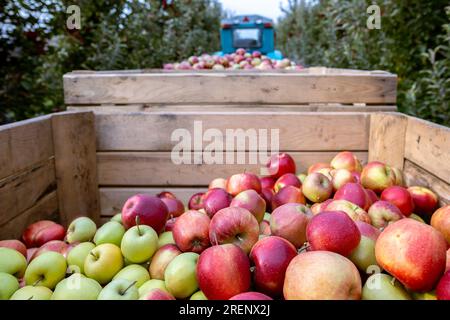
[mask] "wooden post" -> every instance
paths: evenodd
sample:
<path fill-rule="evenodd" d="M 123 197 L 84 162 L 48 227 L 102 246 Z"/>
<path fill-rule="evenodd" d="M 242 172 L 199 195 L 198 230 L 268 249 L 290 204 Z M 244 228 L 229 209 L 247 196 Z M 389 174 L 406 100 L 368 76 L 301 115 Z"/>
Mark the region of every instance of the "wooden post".
<path fill-rule="evenodd" d="M 55 159 L 55 165 L 57 184 L 57 192 L 61 222 L 67 225 L 72 220 L 78 216 L 88 216 L 98 223 L 100 219 L 100 207 L 97 177 L 96 154 L 95 115 L 91 112 L 65 112 L 52 115 L 52 123 Z"/>

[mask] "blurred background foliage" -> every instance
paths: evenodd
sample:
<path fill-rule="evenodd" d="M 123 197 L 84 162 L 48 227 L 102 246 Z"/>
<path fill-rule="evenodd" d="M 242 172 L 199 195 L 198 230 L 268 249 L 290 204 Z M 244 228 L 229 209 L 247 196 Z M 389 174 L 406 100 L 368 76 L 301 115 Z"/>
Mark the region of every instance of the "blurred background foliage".
<path fill-rule="evenodd" d="M 220 49 L 219 36 L 220 19 L 226 14 L 217 0 L 22 0 L 0 1 L 0 74 L 0 123 L 19 120 L 63 109 L 62 75 L 72 70 L 89 69 L 94 70 L 117 69 L 158 68 L 165 62 L 179 61 L 194 54 L 211 53 Z M 334 0 L 290 0 L 283 10 L 284 14 L 277 24 L 277 46 L 286 56 L 306 65 L 320 65 L 329 67 L 386 70 L 399 75 L 398 103 L 400 111 L 450 126 L 450 10 L 448 1 L 392 0 L 373 1 L 363 0 L 338 1 Z M 381 9 L 381 29 L 369 30 L 366 26 L 367 15 L 366 10 L 371 3 L 377 3 Z M 66 29 L 67 7 L 76 4 L 81 7 L 81 30 L 71 30 Z"/>

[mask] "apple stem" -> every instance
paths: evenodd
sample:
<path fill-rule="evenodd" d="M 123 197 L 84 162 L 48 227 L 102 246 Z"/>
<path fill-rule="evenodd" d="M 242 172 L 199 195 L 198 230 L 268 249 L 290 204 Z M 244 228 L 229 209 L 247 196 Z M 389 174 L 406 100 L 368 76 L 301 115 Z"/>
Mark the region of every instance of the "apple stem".
<path fill-rule="evenodd" d="M 32 300 L 34 296 L 32 296 L 34 295 L 30 296 L 27 300 Z"/>
<path fill-rule="evenodd" d="M 135 221 L 137 228 L 139 237 L 140 236 L 142 236 L 139 226 L 140 222 L 140 220 L 139 216 L 136 216 Z"/>
<path fill-rule="evenodd" d="M 39 284 L 43 279 L 43 277 L 41 277 L 33 283 L 32 286 L 35 286 Z"/>
<path fill-rule="evenodd" d="M 132 287 L 138 282 L 136 280 L 132 282 L 121 294 L 122 295 L 123 295 Z"/>
<path fill-rule="evenodd" d="M 98 259 L 98 258 L 96 254 L 91 251 L 88 253 L 93 256 L 97 261 Z"/>
<path fill-rule="evenodd" d="M 307 250 L 311 247 L 307 241 L 298 251 L 298 253 L 302 253 L 302 252 Z"/>

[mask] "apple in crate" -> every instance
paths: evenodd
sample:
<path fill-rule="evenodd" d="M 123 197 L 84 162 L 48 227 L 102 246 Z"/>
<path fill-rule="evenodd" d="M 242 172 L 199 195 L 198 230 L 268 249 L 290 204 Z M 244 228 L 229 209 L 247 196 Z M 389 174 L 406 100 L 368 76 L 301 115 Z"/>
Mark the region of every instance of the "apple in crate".
<path fill-rule="evenodd" d="M 347 183 L 337 190 L 333 198 L 333 199 L 338 200 L 346 200 L 351 202 L 357 205 L 363 209 L 368 211 L 370 204 L 370 199 L 367 193 L 360 183 Z"/>
<path fill-rule="evenodd" d="M 307 176 L 302 186 L 302 191 L 305 197 L 311 201 L 316 203 L 318 202 L 322 202 L 328 199 L 332 195 L 333 187 L 331 181 L 324 175 L 318 172 L 313 172 Z"/>
<path fill-rule="evenodd" d="M 288 203 L 276 208 L 271 215 L 270 224 L 271 234 L 285 239 L 292 243 L 296 248 L 300 248 L 306 240 L 306 229 L 309 217 L 313 215 L 312 214 L 309 208 L 302 204 L 292 203 Z"/>
<path fill-rule="evenodd" d="M 335 169 L 330 172 L 332 179 L 333 190 L 336 192 L 338 190 L 343 186 L 348 183 L 357 183 L 357 179 L 356 178 L 352 173 L 352 172 L 346 169 Z"/>
<path fill-rule="evenodd" d="M 270 157 L 266 165 L 268 169 L 269 175 L 276 179 L 287 173 L 291 173 L 296 174 L 296 167 L 295 162 L 289 154 L 285 153 L 281 153 L 279 154 L 275 154 Z"/>
<path fill-rule="evenodd" d="M 199 286 L 201 290 L 209 300 L 226 300 L 240 293 L 247 292 L 250 287 L 251 282 L 250 261 L 246 254 L 237 246 L 233 244 L 224 244 L 210 247 L 201 253 L 197 265 L 197 275 Z"/>
<path fill-rule="evenodd" d="M 392 186 L 385 189 L 381 194 L 380 199 L 389 202 L 393 204 L 398 208 L 399 208 L 403 215 L 407 217 L 413 212 L 414 206 L 413 200 L 410 194 L 407 189 L 400 186 Z"/>
<path fill-rule="evenodd" d="M 24 256 L 19 252 L 15 250 L 10 248 L 2 247 L 0 250 L 0 272 L 7 273 L 15 276 L 20 279 L 24 274 L 24 273 L 27 268 L 27 262 Z"/>
<path fill-rule="evenodd" d="M 288 203 L 295 203 L 306 204 L 306 201 L 301 189 L 297 188 L 293 186 L 286 186 L 278 192 L 272 197 L 272 201 L 271 206 L 273 211 L 274 210 L 278 207 Z"/>
<path fill-rule="evenodd" d="M 380 200 L 371 205 L 369 209 L 368 213 L 370 217 L 372 225 L 377 228 L 385 228 L 388 224 L 404 218 L 404 217 L 400 210 L 396 206 L 389 202 Z"/>
<path fill-rule="evenodd" d="M 164 198 L 176 199 L 176 197 L 172 192 L 168 191 L 163 191 L 159 193 L 156 196 L 161 199 Z"/>
<path fill-rule="evenodd" d="M 324 163 L 318 162 L 320 163 L 316 163 L 308 167 L 307 173 L 310 174 L 314 172 L 318 172 L 323 169 L 329 169 L 329 170 L 333 169 L 329 163 Z"/>
<path fill-rule="evenodd" d="M 198 253 L 186 252 L 175 257 L 168 265 L 165 270 L 164 277 L 165 284 L 170 294 L 179 299 L 184 299 L 189 297 L 199 289 L 198 284 L 196 268 L 199 257 Z"/>
<path fill-rule="evenodd" d="M 31 261 L 37 257 L 45 252 L 51 251 L 61 253 L 66 258 L 67 254 L 71 248 L 68 244 L 63 241 L 59 240 L 53 240 L 46 243 L 36 250 L 30 260 Z"/>
<path fill-rule="evenodd" d="M 39 247 L 45 243 L 52 240 L 63 240 L 65 236 L 65 231 L 64 227 L 52 221 L 46 220 L 42 220 L 28 226 L 24 231 L 22 235 L 22 239 L 25 244 L 28 248 Z"/>
<path fill-rule="evenodd" d="M 1 247 L 13 249 L 19 252 L 25 257 L 27 257 L 27 249 L 25 245 L 20 241 L 18 240 L 13 239 L 9 240 L 1 240 L 0 243 L 0 249 Z"/>
<path fill-rule="evenodd" d="M 269 176 L 265 177 L 260 178 L 261 187 L 262 189 L 266 188 L 273 189 L 274 186 L 276 181 L 275 179 Z"/>
<path fill-rule="evenodd" d="M 362 167 L 360 162 L 355 155 L 351 152 L 347 151 L 344 151 L 339 153 L 332 159 L 330 163 L 333 168 L 336 169 L 346 169 L 353 172 L 353 171 L 360 172 L 361 172 Z"/>
<path fill-rule="evenodd" d="M 164 197 L 160 200 L 167 206 L 169 218 L 170 217 L 178 217 L 184 213 L 185 209 L 183 204 L 180 200 L 166 197 Z"/>
<path fill-rule="evenodd" d="M 158 236 L 154 229 L 147 225 L 136 225 L 126 231 L 123 237 L 121 242 L 120 249 L 122 254 L 126 259 L 132 263 L 144 263 L 148 261 L 153 255 L 156 251 L 158 247 Z"/>
<path fill-rule="evenodd" d="M 238 207 L 246 209 L 252 213 L 259 223 L 263 220 L 266 209 L 266 203 L 264 199 L 254 190 L 250 189 L 251 190 L 246 190 L 240 193 L 233 198 L 229 206 L 232 207 Z"/>
<path fill-rule="evenodd" d="M 301 188 L 302 184 L 297 176 L 293 173 L 286 173 L 277 179 L 274 185 L 274 191 L 277 192 L 286 186 L 290 185 L 299 188 Z"/>
<path fill-rule="evenodd" d="M 113 280 L 104 287 L 98 295 L 97 300 L 137 300 L 139 297 L 138 289 L 135 282 L 125 279 L 120 278 Z"/>
<path fill-rule="evenodd" d="M 67 267 L 66 260 L 63 255 L 59 253 L 51 251 L 43 253 L 31 261 L 26 270 L 24 277 L 26 285 L 35 285 L 44 286 L 52 290 L 60 281 L 64 279 Z"/>
<path fill-rule="evenodd" d="M 203 203 L 203 207 L 206 212 L 208 216 L 212 217 L 220 210 L 224 208 L 229 207 L 232 200 L 232 196 L 226 190 L 219 188 L 215 188 L 207 191 L 204 196 Z"/>
<path fill-rule="evenodd" d="M 436 295 L 438 300 L 450 300 L 450 271 L 447 271 L 441 278 L 438 283 L 436 289 Z"/>
<path fill-rule="evenodd" d="M 204 206 L 203 202 L 203 198 L 205 193 L 201 192 L 200 192 L 191 196 L 191 197 L 188 202 L 188 206 L 189 210 L 196 210 L 203 209 Z"/>
<path fill-rule="evenodd" d="M 438 205 L 438 198 L 436 194 L 428 188 L 417 186 L 412 186 L 407 189 L 411 196 L 413 200 L 414 206 L 414 212 L 425 216 L 429 216 L 433 214 Z"/>
<path fill-rule="evenodd" d="M 437 230 L 441 232 L 444 236 L 449 246 L 450 246 L 450 205 L 446 205 L 446 206 L 440 208 L 432 215 L 431 220 L 431 225 Z"/>
<path fill-rule="evenodd" d="M 396 179 L 395 174 L 392 168 L 381 162 L 377 161 L 372 161 L 367 164 L 363 169 L 361 175 L 361 182 L 364 187 L 372 190 L 377 193 L 381 193 L 385 189 L 392 186 L 396 184 Z"/>
<path fill-rule="evenodd" d="M 371 223 L 371 220 L 367 212 L 355 204 L 349 201 L 345 200 L 334 200 L 332 201 L 326 205 L 324 209 L 327 211 L 342 211 L 346 213 L 352 220 L 357 221 L 362 221 L 367 223 Z"/>
<path fill-rule="evenodd" d="M 10 300 L 50 300 L 52 296 L 53 292 L 51 290 L 46 287 L 36 285 L 38 286 L 25 286 L 21 288 L 14 292 L 15 293 L 11 296 Z"/>
<path fill-rule="evenodd" d="M 70 223 L 66 235 L 66 239 L 68 243 L 83 242 L 91 241 L 93 239 L 97 229 L 97 227 L 94 221 L 87 217 L 78 217 Z"/>
<path fill-rule="evenodd" d="M 359 243 L 357 247 L 353 250 L 349 256 L 349 258 L 357 267 L 361 272 L 369 274 L 373 273 L 375 267 L 379 266 L 378 265 L 375 254 L 375 244 L 378 237 L 380 233 L 380 231 L 371 225 L 357 220 L 356 224 L 361 234 L 361 238 Z"/>
<path fill-rule="evenodd" d="M 106 243 L 98 246 L 91 250 L 85 260 L 84 265 L 84 271 L 86 276 L 97 281 L 102 285 L 106 284 L 111 281 L 116 274 L 122 269 L 123 265 L 123 257 L 120 248 L 112 244 Z"/>
<path fill-rule="evenodd" d="M 179 249 L 184 252 L 191 252 L 200 253 L 208 247 L 210 246 L 209 232 L 210 220 L 209 216 L 194 210 L 191 210 L 186 212 L 177 219 L 172 230 L 175 242 Z"/>
<path fill-rule="evenodd" d="M 395 280 L 392 276 L 386 274 L 380 273 L 375 273 L 368 278 L 362 290 L 362 299 L 365 300 L 412 300 L 410 296 L 403 286 L 400 282 Z"/>
<path fill-rule="evenodd" d="M 101 285 L 95 280 L 76 273 L 58 283 L 52 295 L 51 300 L 97 300 L 98 297 L 102 289 Z"/>
<path fill-rule="evenodd" d="M 0 284 L 1 282 L 0 291 L 0 300 L 9 300 L 10 298 L 13 294 L 15 292 L 19 289 L 19 282 L 17 278 L 12 275 L 8 273 L 0 272 Z"/>
<path fill-rule="evenodd" d="M 234 196 L 246 190 L 252 189 L 259 193 L 261 190 L 261 184 L 259 178 L 255 174 L 249 173 L 242 173 L 236 174 L 231 176 L 228 180 L 227 185 L 227 192 Z"/>
<path fill-rule="evenodd" d="M 164 280 L 164 273 L 167 266 L 175 257 L 182 253 L 175 244 L 166 244 L 157 250 L 157 251 L 152 257 L 149 269 L 151 278 L 154 279 Z"/>
<path fill-rule="evenodd" d="M 227 179 L 221 178 L 217 178 L 213 180 L 209 183 L 208 189 L 220 188 L 226 190 L 227 188 L 227 183 L 228 183 Z"/>
<path fill-rule="evenodd" d="M 124 227 L 128 229 L 135 225 L 136 225 L 137 219 L 139 224 L 147 225 L 153 228 L 158 234 L 163 231 L 168 217 L 168 207 L 158 197 L 144 194 L 137 194 L 126 201 L 122 210 L 122 219 Z"/>

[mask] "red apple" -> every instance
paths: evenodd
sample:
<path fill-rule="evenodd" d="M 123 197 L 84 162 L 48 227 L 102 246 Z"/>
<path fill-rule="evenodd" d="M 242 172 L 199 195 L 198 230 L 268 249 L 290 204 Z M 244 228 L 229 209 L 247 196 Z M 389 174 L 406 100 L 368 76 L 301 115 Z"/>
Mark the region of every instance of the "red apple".
<path fill-rule="evenodd" d="M 260 235 L 268 236 L 271 235 L 270 224 L 270 222 L 266 220 L 264 220 L 260 222 L 259 226 L 260 232 L 259 230 Z"/>
<path fill-rule="evenodd" d="M 364 187 L 372 190 L 377 193 L 381 193 L 385 189 L 394 185 L 395 185 L 396 179 L 394 171 L 388 166 L 381 162 L 374 161 L 368 163 L 363 169 L 361 176 L 361 182 Z"/>
<path fill-rule="evenodd" d="M 414 204 L 411 196 L 407 189 L 400 186 L 392 186 L 385 189 L 381 194 L 380 199 L 391 203 L 398 207 L 404 216 L 408 216 L 412 213 L 414 208 Z"/>
<path fill-rule="evenodd" d="M 229 207 L 232 200 L 232 196 L 228 192 L 223 189 L 219 188 L 215 188 L 207 191 L 204 196 L 203 203 L 203 208 L 210 217 L 212 217 L 220 210 L 224 208 Z"/>
<path fill-rule="evenodd" d="M 171 294 L 166 291 L 163 290 L 158 288 L 154 288 L 147 292 L 142 299 L 143 300 L 177 300 Z"/>
<path fill-rule="evenodd" d="M 373 203 L 374 203 L 379 200 L 378 197 L 374 191 L 369 189 L 365 189 L 366 192 L 368 196 L 369 200 L 369 209 L 370 207 Z"/>
<path fill-rule="evenodd" d="M 34 259 L 45 252 L 51 251 L 59 253 L 63 255 L 64 256 L 66 256 L 69 250 L 69 246 L 66 242 L 59 240 L 53 240 L 44 244 L 34 252 L 30 259 L 30 261 Z"/>
<path fill-rule="evenodd" d="M 430 216 L 435 210 L 438 205 L 438 198 L 436 194 L 428 188 L 417 186 L 412 186 L 407 189 L 411 196 L 414 204 L 414 212 L 423 215 Z"/>
<path fill-rule="evenodd" d="M 172 231 L 177 218 L 172 217 L 168 219 L 165 225 L 165 227 L 164 231 Z"/>
<path fill-rule="evenodd" d="M 200 289 L 209 300 L 226 300 L 240 293 L 246 292 L 250 288 L 251 276 L 249 259 L 243 251 L 237 246 L 233 244 L 223 244 L 225 245 L 212 246 L 201 253 L 197 264 L 197 277 Z"/>
<path fill-rule="evenodd" d="M 430 224 L 437 230 L 441 232 L 446 240 L 449 246 L 450 246 L 450 205 L 446 205 L 446 206 L 440 208 L 432 215 Z"/>
<path fill-rule="evenodd" d="M 255 174 L 249 173 L 242 173 L 240 174 L 236 174 L 231 176 L 228 181 L 227 186 L 227 191 L 233 196 L 235 196 L 243 191 L 247 190 L 252 189 L 259 193 L 261 192 L 261 184 L 259 178 Z"/>
<path fill-rule="evenodd" d="M 273 300 L 273 299 L 266 295 L 258 292 L 245 292 L 236 295 L 229 299 L 230 300 L 242 300 L 240 301 L 247 300 Z"/>
<path fill-rule="evenodd" d="M 263 188 L 261 191 L 261 196 L 264 200 L 266 203 L 266 210 L 267 212 L 271 212 L 272 210 L 272 200 L 275 193 L 272 188 Z"/>
<path fill-rule="evenodd" d="M 220 188 L 226 190 L 227 188 L 227 183 L 228 183 L 227 179 L 221 178 L 217 178 L 213 180 L 212 180 L 209 185 L 208 189 Z"/>
<path fill-rule="evenodd" d="M 356 221 L 355 223 L 357 226 L 361 234 L 361 236 L 365 236 L 375 241 L 376 241 L 381 232 L 380 230 L 369 224 L 361 221 Z"/>
<path fill-rule="evenodd" d="M 251 212 L 259 223 L 263 220 L 266 209 L 266 203 L 264 199 L 254 190 L 250 189 L 251 190 L 246 190 L 240 193 L 234 197 L 230 204 L 230 207 L 237 207 L 244 208 Z"/>
<path fill-rule="evenodd" d="M 412 219 L 405 218 L 391 224 L 386 227 L 377 239 L 375 249 L 376 259 L 379 265 L 385 270 L 400 281 L 404 286 L 413 291 L 428 291 L 432 289 L 444 272 L 446 264 L 446 259 L 447 243 L 441 233 L 430 226 Z"/>
<path fill-rule="evenodd" d="M 136 225 L 136 219 L 142 225 L 147 225 L 151 227 L 159 234 L 164 230 L 168 217 L 168 209 L 162 200 L 154 196 L 143 194 L 138 194 L 133 196 L 126 201 L 122 210 L 122 221 L 125 228 L 128 229 Z"/>
<path fill-rule="evenodd" d="M 388 224 L 404 218 L 404 217 L 400 210 L 396 206 L 389 202 L 380 200 L 374 203 L 369 209 L 368 213 L 370 217 L 372 225 L 377 228 L 385 228 Z"/>
<path fill-rule="evenodd" d="M 351 202 L 357 205 L 363 209 L 367 211 L 370 205 L 370 200 L 368 195 L 365 190 L 360 184 L 356 183 L 347 183 L 341 187 L 334 195 L 333 199 L 338 200 L 346 200 Z"/>
<path fill-rule="evenodd" d="M 319 170 L 326 169 L 333 169 L 329 163 L 315 163 L 308 168 L 307 173 L 310 174 L 314 172 L 318 172 Z"/>
<path fill-rule="evenodd" d="M 164 276 L 165 270 L 170 262 L 176 257 L 182 253 L 176 245 L 170 244 L 166 244 L 157 250 L 153 256 L 152 256 L 149 268 L 150 275 L 152 279 L 164 280 Z"/>
<path fill-rule="evenodd" d="M 33 257 L 34 253 L 40 248 L 28 248 L 27 251 L 26 260 L 27 258 L 27 263 L 29 263 Z"/>
<path fill-rule="evenodd" d="M 371 221 L 370 217 L 366 211 L 361 208 L 357 205 L 349 201 L 345 200 L 334 200 L 330 202 L 330 203 L 326 205 L 324 209 L 327 211 L 342 211 L 346 213 L 353 221 L 362 221 L 367 223 L 371 223 Z"/>
<path fill-rule="evenodd" d="M 188 206 L 189 210 L 198 210 L 203 208 L 204 206 L 203 201 L 203 197 L 205 193 L 200 192 L 191 196 L 190 200 L 189 198 Z"/>
<path fill-rule="evenodd" d="M 302 191 L 305 197 L 311 201 L 316 203 L 318 202 L 322 202 L 326 200 L 331 196 L 333 188 L 331 181 L 324 175 L 318 172 L 313 172 L 307 176 L 302 186 Z"/>
<path fill-rule="evenodd" d="M 274 236 L 268 236 L 258 241 L 251 250 L 250 258 L 255 267 L 253 274 L 253 281 L 257 290 L 271 296 L 276 297 L 282 295 L 285 275 L 286 270 L 290 262 L 297 254 L 296 248 L 288 241 L 280 237 Z"/>
<path fill-rule="evenodd" d="M 54 240 L 63 240 L 65 236 L 65 231 L 64 227 L 52 221 L 46 220 L 41 220 L 30 225 L 26 228 L 22 235 L 22 239 L 25 244 L 28 248 L 35 247 L 39 247 L 48 242 Z"/>
<path fill-rule="evenodd" d="M 18 240 L 13 239 L 11 240 L 1 240 L 0 243 L 0 247 L 4 247 L 8 248 L 13 249 L 19 252 L 25 257 L 27 257 L 27 248 L 22 242 Z"/>
<path fill-rule="evenodd" d="M 267 166 L 270 176 L 276 179 L 287 173 L 294 173 L 295 175 L 296 170 L 296 166 L 294 160 L 289 154 L 285 153 L 281 153 L 279 154 L 275 154 L 271 156 L 266 166 Z"/>
<path fill-rule="evenodd" d="M 286 187 L 282 189 L 273 196 L 271 205 L 272 209 L 273 210 L 274 210 L 278 207 L 288 203 L 295 203 L 306 204 L 306 201 L 301 190 L 302 189 L 297 188 L 293 186 L 286 186 Z"/>
<path fill-rule="evenodd" d="M 450 300 L 450 271 L 447 271 L 440 279 L 436 288 L 436 296 L 438 300 Z"/>
<path fill-rule="evenodd" d="M 256 219 L 247 209 L 236 207 L 225 208 L 217 212 L 211 220 L 209 231 L 209 236 L 210 240 L 213 245 L 229 243 L 232 243 L 240 247 L 245 253 L 249 253 L 254 244 L 258 241 L 259 233 L 259 225 Z"/>
<path fill-rule="evenodd" d="M 290 185 L 299 188 L 301 188 L 302 184 L 299 179 L 295 174 L 291 173 L 287 173 L 278 178 L 274 186 L 274 191 L 277 192 L 286 186 Z"/>
<path fill-rule="evenodd" d="M 361 171 L 362 166 L 360 162 L 357 158 L 353 153 L 348 151 L 344 151 L 339 153 L 332 159 L 330 163 L 333 168 L 336 169 L 346 169 L 350 171 L 362 172 Z"/>
<path fill-rule="evenodd" d="M 299 254 L 291 261 L 287 269 L 285 279 L 283 291 L 285 300 L 360 300 L 362 291 L 360 274 L 357 268 L 350 260 L 345 257 L 333 252 L 323 251 L 311 251 Z"/>
<path fill-rule="evenodd" d="M 210 246 L 209 233 L 210 218 L 206 215 L 197 211 L 190 210 L 178 217 L 175 223 L 172 231 L 174 240 L 179 249 L 184 252 L 191 252 L 200 253 L 208 247 Z"/>
<path fill-rule="evenodd" d="M 272 235 L 281 237 L 292 243 L 296 248 L 300 248 L 306 240 L 306 229 L 309 219 L 312 214 L 309 208 L 302 204 L 292 203 L 288 203 L 276 208 L 272 213 L 270 221 L 271 233 Z"/>
<path fill-rule="evenodd" d="M 356 181 L 355 182 L 357 183 L 361 183 L 361 173 L 359 172 L 352 172 L 352 175 Z"/>
<path fill-rule="evenodd" d="M 355 177 L 352 173 L 352 172 L 346 169 L 336 169 L 331 171 L 333 190 L 336 191 L 346 184 L 349 183 L 357 183 L 357 179 Z"/>
<path fill-rule="evenodd" d="M 348 256 L 358 245 L 361 238 L 361 234 L 356 224 L 346 213 L 339 211 L 326 211 L 314 216 L 309 223 L 306 230 L 307 238 L 312 250 L 316 251 L 321 250 L 338 253 L 344 256 Z"/>
<path fill-rule="evenodd" d="M 313 214 L 314 215 L 315 215 L 321 212 L 326 211 L 326 206 L 333 201 L 333 199 L 329 199 L 325 201 L 320 203 L 314 203 L 310 208 Z"/>
<path fill-rule="evenodd" d="M 268 177 L 264 177 L 260 178 L 261 187 L 262 189 L 266 188 L 273 189 L 273 188 L 275 184 L 276 180 L 269 176 Z"/>
<path fill-rule="evenodd" d="M 166 206 L 167 206 L 168 210 L 169 217 L 177 217 L 183 214 L 185 210 L 183 203 L 180 200 L 166 197 L 161 198 L 161 200 Z"/>
<path fill-rule="evenodd" d="M 176 199 L 176 197 L 172 192 L 168 191 L 163 191 L 159 193 L 156 196 L 161 199 L 163 198 Z"/>

